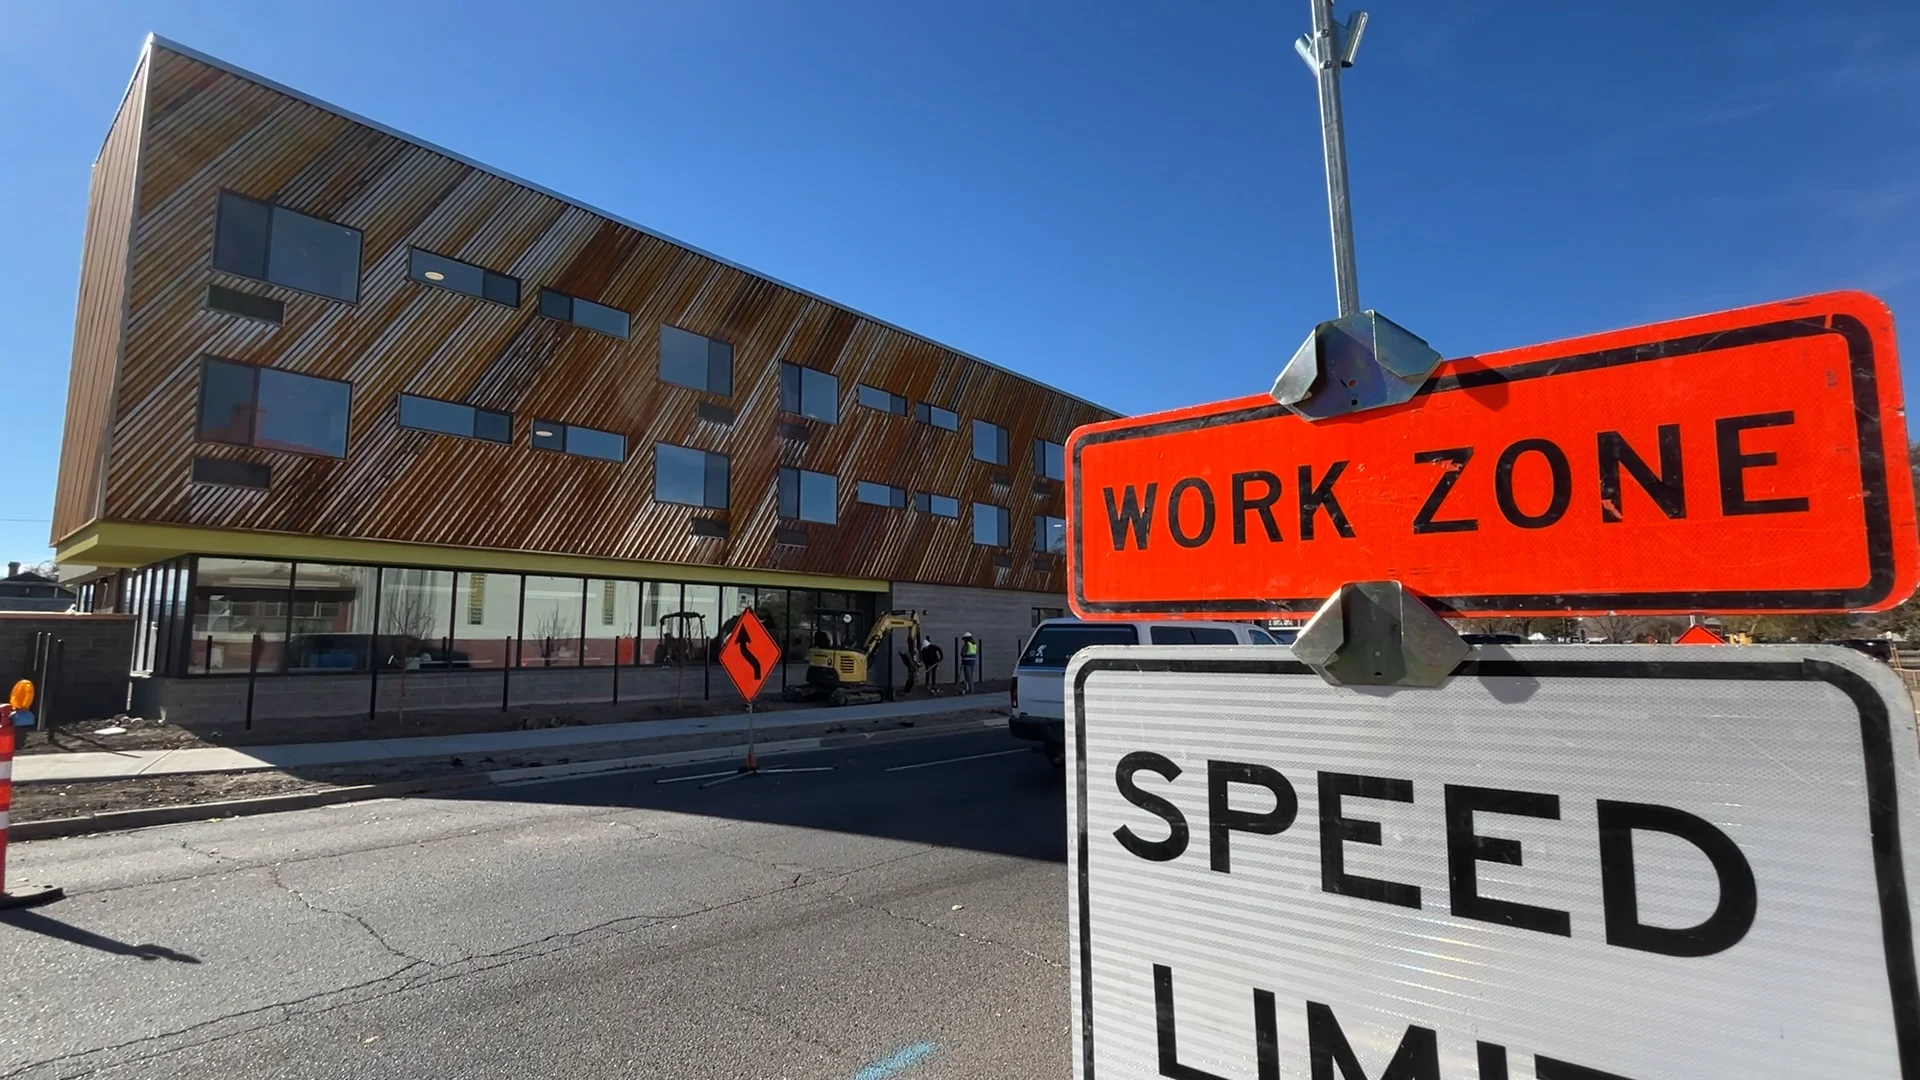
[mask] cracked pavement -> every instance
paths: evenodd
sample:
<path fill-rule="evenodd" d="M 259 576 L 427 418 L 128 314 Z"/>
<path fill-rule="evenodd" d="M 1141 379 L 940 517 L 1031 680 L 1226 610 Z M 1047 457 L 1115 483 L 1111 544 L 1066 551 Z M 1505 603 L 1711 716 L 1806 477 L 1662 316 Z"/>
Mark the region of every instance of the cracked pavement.
<path fill-rule="evenodd" d="M 0 915 L 0 986 L 9 1023 L 0 1028 L 0 1080 L 161 1077 L 606 1077 L 845 1078 L 905 1047 L 928 1042 L 936 1048 L 902 1077 L 1064 1076 L 1069 1072 L 1064 813 L 1061 781 L 1037 754 L 1009 754 L 889 774 L 887 767 L 1008 749 L 1005 733 L 987 732 L 819 752 L 779 763 L 835 765 L 835 772 L 760 776 L 710 789 L 654 781 L 712 765 L 494 789 L 478 797 L 394 800 L 13 846 L 10 877 L 64 885 L 69 899 L 44 908 Z"/>

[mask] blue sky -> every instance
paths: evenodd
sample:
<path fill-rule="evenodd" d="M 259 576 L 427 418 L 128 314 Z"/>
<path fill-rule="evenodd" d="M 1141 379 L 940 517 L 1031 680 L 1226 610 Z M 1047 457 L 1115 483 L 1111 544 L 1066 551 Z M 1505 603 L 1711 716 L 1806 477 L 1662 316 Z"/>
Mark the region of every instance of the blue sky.
<path fill-rule="evenodd" d="M 665 3 L 335 2 L 326 7 L 202 1 L 0 0 L 0 300 L 9 448 L 0 477 L 0 554 L 44 558 L 61 428 L 88 172 L 149 30 L 1127 413 L 1263 391 L 1301 337 L 1334 308 L 1313 82 L 1289 45 L 1306 28 L 1308 4 L 883 0 Z M 1346 89 L 1362 298 L 1455 356 L 1837 288 L 1876 291 L 1904 318 L 1920 305 L 1920 4 L 1717 0 L 1587 3 L 1373 0 L 1371 27 Z"/>

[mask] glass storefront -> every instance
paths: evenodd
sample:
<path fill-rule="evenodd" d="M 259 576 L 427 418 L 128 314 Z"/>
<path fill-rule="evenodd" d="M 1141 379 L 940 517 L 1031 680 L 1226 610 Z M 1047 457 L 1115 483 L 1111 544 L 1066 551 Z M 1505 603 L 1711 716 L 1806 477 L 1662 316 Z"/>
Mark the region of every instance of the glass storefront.
<path fill-rule="evenodd" d="M 877 594 L 702 583 L 646 581 L 209 557 L 185 557 L 133 571 L 118 579 L 116 609 L 138 616 L 133 670 L 165 674 L 245 675 L 251 665 L 269 675 L 443 670 L 673 664 L 696 666 L 706 663 L 745 610 L 754 610 L 785 649 L 788 663 L 799 663 L 823 629 L 831 641 L 860 640 L 880 604 Z"/>

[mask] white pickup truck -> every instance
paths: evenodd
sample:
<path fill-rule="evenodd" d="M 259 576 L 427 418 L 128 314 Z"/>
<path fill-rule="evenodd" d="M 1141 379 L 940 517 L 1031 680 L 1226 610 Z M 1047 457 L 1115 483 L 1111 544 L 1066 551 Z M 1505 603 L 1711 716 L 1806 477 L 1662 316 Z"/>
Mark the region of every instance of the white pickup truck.
<path fill-rule="evenodd" d="M 1057 767 L 1064 764 L 1064 673 L 1069 660 L 1081 649 L 1091 645 L 1120 644 L 1186 645 L 1237 644 L 1279 645 L 1292 643 L 1290 630 L 1283 641 L 1265 628 L 1245 623 L 1209 622 L 1090 622 L 1068 617 L 1043 621 L 1026 642 L 1014 674 L 1009 731 L 1014 737 L 1035 743 Z"/>

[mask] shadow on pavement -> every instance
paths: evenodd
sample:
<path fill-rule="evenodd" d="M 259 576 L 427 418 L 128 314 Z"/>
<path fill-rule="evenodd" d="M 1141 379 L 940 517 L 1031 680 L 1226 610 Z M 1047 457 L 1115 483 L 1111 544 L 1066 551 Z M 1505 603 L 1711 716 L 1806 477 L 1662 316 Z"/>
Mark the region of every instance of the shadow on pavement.
<path fill-rule="evenodd" d="M 464 797 L 500 801 L 658 810 L 847 833 L 1045 861 L 1066 861 L 1065 785 L 1058 769 L 1002 731 L 882 744 L 766 759 L 763 766 L 833 767 L 833 771 L 758 774 L 704 789 L 699 782 L 659 783 L 672 777 L 726 771 L 724 763 L 493 788 Z"/>
<path fill-rule="evenodd" d="M 30 910 L 16 910 L 0 914 L 0 923 L 111 954 L 134 957 L 146 961 L 163 960 L 196 965 L 202 962 L 196 957 L 153 944 L 132 944 L 98 934 Z"/>

